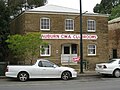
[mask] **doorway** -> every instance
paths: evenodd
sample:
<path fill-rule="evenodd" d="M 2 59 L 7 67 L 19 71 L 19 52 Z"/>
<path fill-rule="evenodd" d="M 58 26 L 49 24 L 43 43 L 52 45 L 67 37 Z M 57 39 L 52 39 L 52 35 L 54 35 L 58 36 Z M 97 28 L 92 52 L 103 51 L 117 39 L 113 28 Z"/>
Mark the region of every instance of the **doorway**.
<path fill-rule="evenodd" d="M 113 58 L 117 58 L 117 49 L 113 49 L 113 54 L 112 52 L 113 57 L 112 55 Z"/>
<path fill-rule="evenodd" d="M 77 44 L 63 44 L 62 47 L 61 61 L 61 63 L 69 63 L 67 64 L 73 63 L 77 63 L 72 60 L 74 59 L 72 58 L 77 57 Z"/>

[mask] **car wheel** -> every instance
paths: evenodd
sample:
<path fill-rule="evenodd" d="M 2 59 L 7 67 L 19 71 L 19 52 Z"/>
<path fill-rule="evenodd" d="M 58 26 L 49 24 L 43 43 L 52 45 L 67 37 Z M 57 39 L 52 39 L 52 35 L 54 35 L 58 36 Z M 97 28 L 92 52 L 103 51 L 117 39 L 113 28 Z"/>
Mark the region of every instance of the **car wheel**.
<path fill-rule="evenodd" d="M 61 77 L 63 80 L 67 80 L 70 79 L 70 72 L 66 71 L 64 72 L 63 72 Z"/>
<path fill-rule="evenodd" d="M 120 77 L 120 70 L 115 70 L 113 75 L 117 78 Z"/>
<path fill-rule="evenodd" d="M 23 82 L 27 81 L 29 77 L 28 73 L 24 72 L 20 72 L 18 75 L 18 79 Z"/>

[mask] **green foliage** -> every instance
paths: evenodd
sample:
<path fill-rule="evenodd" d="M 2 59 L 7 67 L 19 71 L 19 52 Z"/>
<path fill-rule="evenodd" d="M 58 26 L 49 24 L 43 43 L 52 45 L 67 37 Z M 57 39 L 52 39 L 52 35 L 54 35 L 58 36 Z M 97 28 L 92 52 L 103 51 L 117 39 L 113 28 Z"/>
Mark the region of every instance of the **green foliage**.
<path fill-rule="evenodd" d="M 17 56 L 25 54 L 24 53 L 25 48 L 24 45 L 24 36 L 18 35 L 12 35 L 7 37 L 9 38 L 5 41 L 8 43 L 9 43 L 8 46 L 10 49 L 14 54 L 15 55 L 19 55 Z"/>
<path fill-rule="evenodd" d="M 109 18 L 109 20 L 113 19 L 120 16 L 119 14 L 120 14 L 119 10 L 120 6 L 119 7 L 120 3 L 120 0 L 101 0 L 101 3 L 100 4 L 96 4 L 96 5 L 93 10 L 95 13 L 107 14 L 111 14 Z"/>
<path fill-rule="evenodd" d="M 29 8 L 38 7 L 46 4 L 47 0 L 27 0 L 28 1 L 28 5 L 26 4 L 26 0 L 4 0 L 0 0 L 0 61 L 4 61 L 6 60 L 8 56 L 9 50 L 7 46 L 7 43 L 5 41 L 10 32 L 9 31 L 9 23 L 11 19 L 10 16 L 14 17 L 19 15 L 19 14 L 23 12 L 23 11 L 22 9 L 26 7 Z"/>
<path fill-rule="evenodd" d="M 9 9 L 10 8 L 6 7 L 4 0 L 0 0 L 0 61 L 5 61 L 8 54 L 7 42 L 6 44 L 5 39 L 6 41 L 8 34 L 9 36 L 9 23 L 10 19 L 9 16 L 10 18 Z"/>
<path fill-rule="evenodd" d="M 35 7 L 39 7 L 45 5 L 47 1 L 48 0 L 8 0 L 8 7 L 10 8 L 11 16 L 15 16 L 14 17 L 19 15 L 19 14 L 23 12 L 23 9 L 30 9 Z"/>
<path fill-rule="evenodd" d="M 112 9 L 112 10 L 111 14 L 109 18 L 110 20 L 115 18 L 120 17 L 120 5 L 117 6 Z"/>
<path fill-rule="evenodd" d="M 46 44 L 45 43 L 45 41 L 44 43 L 40 37 L 40 33 L 28 33 L 24 35 L 10 35 L 6 41 L 6 42 L 10 44 L 8 46 L 9 48 L 13 53 L 16 57 L 27 59 L 33 60 L 34 58 L 39 56 L 40 49 L 40 45 Z"/>
<path fill-rule="evenodd" d="M 94 10 L 95 13 L 108 14 L 112 13 L 111 12 L 112 7 L 113 9 L 113 0 L 102 0 L 100 4 L 96 4 L 96 5 L 93 10 Z"/>
<path fill-rule="evenodd" d="M 37 7 L 45 5 L 47 2 L 47 0 L 28 0 L 29 9 L 30 8 Z"/>

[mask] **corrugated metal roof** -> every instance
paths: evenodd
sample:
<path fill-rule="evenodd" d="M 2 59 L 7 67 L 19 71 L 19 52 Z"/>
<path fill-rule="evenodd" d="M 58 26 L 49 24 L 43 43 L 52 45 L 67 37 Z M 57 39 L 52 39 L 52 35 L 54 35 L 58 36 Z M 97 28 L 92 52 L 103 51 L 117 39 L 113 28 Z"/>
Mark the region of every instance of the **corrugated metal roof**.
<path fill-rule="evenodd" d="M 80 11 L 76 9 L 69 8 L 55 5 L 47 5 L 39 7 L 32 9 L 27 11 L 38 12 L 60 12 L 65 13 L 63 12 L 68 13 L 79 13 Z"/>
<path fill-rule="evenodd" d="M 44 13 L 48 14 L 46 13 L 53 14 L 66 14 L 69 15 L 67 14 L 74 15 L 79 15 L 80 11 L 80 10 L 66 7 L 61 6 L 53 5 L 48 4 L 48 5 L 43 6 L 32 9 L 25 11 L 25 13 Z M 105 14 L 93 13 L 82 11 L 84 16 L 96 16 L 107 17 L 109 16 Z"/>

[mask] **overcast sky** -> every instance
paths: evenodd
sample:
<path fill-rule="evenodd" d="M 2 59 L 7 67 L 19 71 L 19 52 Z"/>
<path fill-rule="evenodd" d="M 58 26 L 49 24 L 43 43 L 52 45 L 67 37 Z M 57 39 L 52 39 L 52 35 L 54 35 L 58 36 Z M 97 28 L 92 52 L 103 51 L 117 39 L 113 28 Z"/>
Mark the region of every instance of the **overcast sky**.
<path fill-rule="evenodd" d="M 48 0 L 48 4 L 58 5 L 61 6 L 68 7 L 72 8 L 79 9 L 79 0 Z M 82 10 L 85 11 L 93 12 L 93 9 L 96 4 L 101 2 L 101 0 L 82 0 Z"/>

